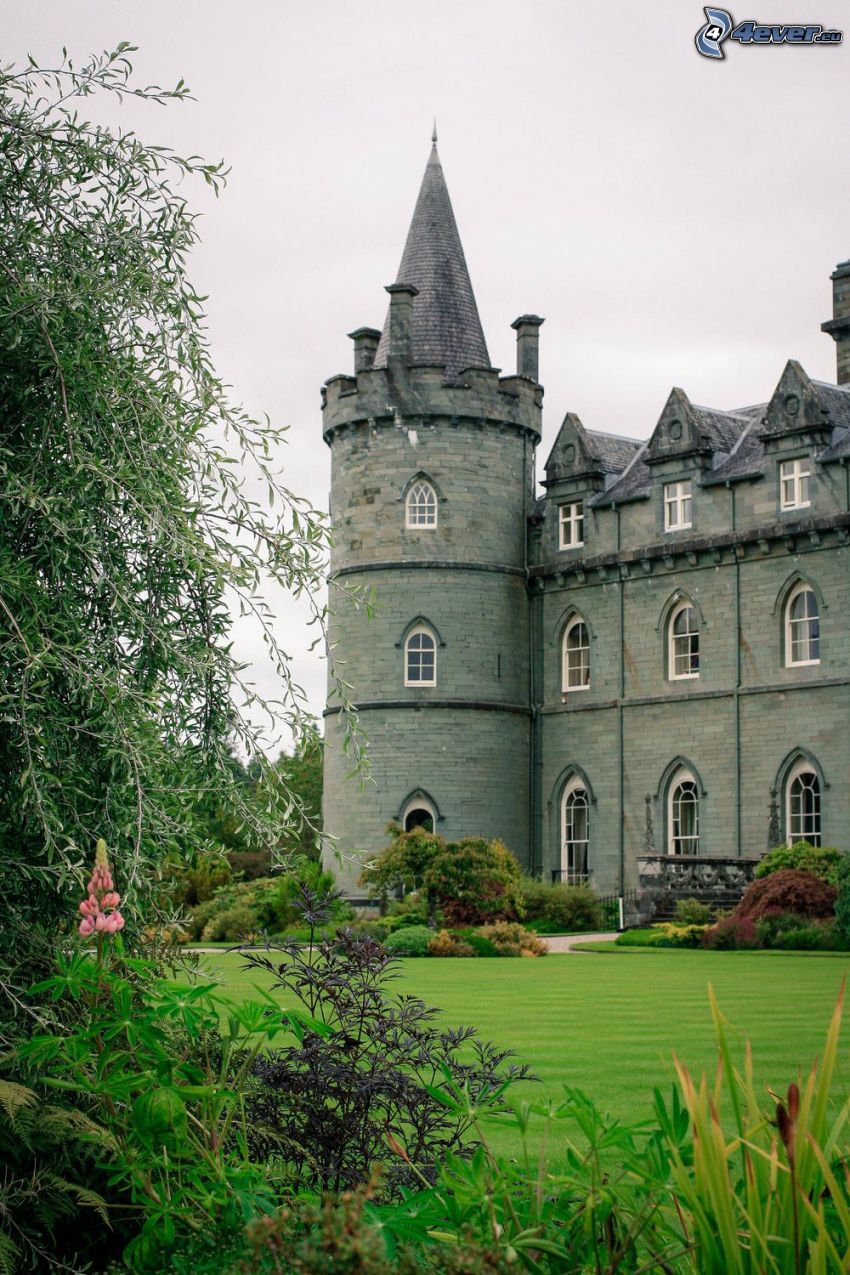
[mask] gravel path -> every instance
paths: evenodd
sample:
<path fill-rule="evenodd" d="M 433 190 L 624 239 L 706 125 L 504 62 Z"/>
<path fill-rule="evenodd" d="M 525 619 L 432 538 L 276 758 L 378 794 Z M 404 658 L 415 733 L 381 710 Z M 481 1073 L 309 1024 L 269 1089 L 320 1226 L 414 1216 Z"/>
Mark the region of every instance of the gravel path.
<path fill-rule="evenodd" d="M 608 933 L 588 933 L 560 936 L 542 936 L 549 947 L 550 954 L 582 954 L 581 950 L 573 945 L 588 942 L 613 941 L 617 936 L 616 932 Z"/>

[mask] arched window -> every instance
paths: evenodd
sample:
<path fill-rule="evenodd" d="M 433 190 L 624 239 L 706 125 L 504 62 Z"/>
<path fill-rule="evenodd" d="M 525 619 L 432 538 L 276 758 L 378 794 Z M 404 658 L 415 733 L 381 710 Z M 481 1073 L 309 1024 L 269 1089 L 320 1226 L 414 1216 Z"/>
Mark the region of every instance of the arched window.
<path fill-rule="evenodd" d="M 668 629 L 668 677 L 673 680 L 692 678 L 698 678 L 700 671 L 700 639 L 698 618 L 695 608 L 688 602 L 683 602 L 673 612 L 670 618 Z"/>
<path fill-rule="evenodd" d="M 406 527 L 413 529 L 432 528 L 437 526 L 437 499 L 435 491 L 431 484 L 425 480 L 418 480 L 411 487 L 406 498 Z"/>
<path fill-rule="evenodd" d="M 577 618 L 567 625 L 564 635 L 562 661 L 562 691 L 569 692 L 588 689 L 590 685 L 590 644 L 588 627 L 584 621 Z"/>
<path fill-rule="evenodd" d="M 804 840 L 815 846 L 821 846 L 821 787 L 819 777 L 809 763 L 801 762 L 789 773 L 786 785 L 786 837 L 789 844 Z"/>
<path fill-rule="evenodd" d="M 785 666 L 812 665 L 820 662 L 820 630 L 818 601 L 811 587 L 805 584 L 800 584 L 789 594 L 785 608 Z"/>
<path fill-rule="evenodd" d="M 700 851 L 699 816 L 699 791 L 695 776 L 688 770 L 678 770 L 671 781 L 668 790 L 668 853 L 675 855 L 698 855 Z"/>
<path fill-rule="evenodd" d="M 588 880 L 589 820 L 589 804 L 588 793 L 581 779 L 575 778 L 566 785 L 562 801 L 562 826 L 561 879 L 571 885 L 584 883 Z"/>
<path fill-rule="evenodd" d="M 424 626 L 416 626 L 407 636 L 404 647 L 404 665 L 405 671 L 404 682 L 406 686 L 423 687 L 436 686 L 436 641 L 432 632 Z"/>
<path fill-rule="evenodd" d="M 433 807 L 427 799 L 419 795 L 409 801 L 404 810 L 401 822 L 405 832 L 410 831 L 414 828 L 419 827 L 430 833 L 434 831 L 436 819 Z"/>

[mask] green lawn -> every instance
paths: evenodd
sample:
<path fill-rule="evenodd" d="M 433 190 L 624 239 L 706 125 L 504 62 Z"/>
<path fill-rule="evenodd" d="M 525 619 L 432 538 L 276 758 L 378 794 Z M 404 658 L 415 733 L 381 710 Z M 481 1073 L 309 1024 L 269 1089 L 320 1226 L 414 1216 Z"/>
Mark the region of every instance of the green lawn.
<path fill-rule="evenodd" d="M 706 988 L 710 980 L 739 1040 L 751 1039 L 758 1080 L 784 1092 L 799 1067 L 808 1068 L 821 1047 L 843 976 L 850 971 L 850 955 L 706 952 L 616 949 L 609 953 L 551 956 L 539 960 L 409 959 L 395 985 L 442 1009 L 449 1024 L 473 1024 L 482 1035 L 515 1050 L 520 1060 L 530 1063 L 548 1093 L 559 1097 L 564 1081 L 587 1090 L 600 1106 L 628 1120 L 648 1116 L 653 1086 L 673 1081 L 673 1051 L 695 1071 L 715 1071 L 716 1053 Z M 222 976 L 235 996 L 245 995 L 258 976 L 242 972 L 238 956 L 213 954 L 203 957 L 204 967 Z M 846 1029 L 838 1078 L 842 1094 L 850 1094 L 850 1035 Z"/>

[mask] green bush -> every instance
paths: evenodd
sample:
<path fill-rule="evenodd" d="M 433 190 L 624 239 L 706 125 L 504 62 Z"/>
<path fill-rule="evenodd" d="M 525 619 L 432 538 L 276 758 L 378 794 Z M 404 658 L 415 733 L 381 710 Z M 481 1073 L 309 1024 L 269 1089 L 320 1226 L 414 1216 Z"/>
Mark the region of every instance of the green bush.
<path fill-rule="evenodd" d="M 472 927 L 467 927 L 453 931 L 457 938 L 471 948 L 476 956 L 486 958 L 494 958 L 500 955 L 494 943 L 483 935 L 479 930 Z"/>
<path fill-rule="evenodd" d="M 711 911 L 707 905 L 693 898 L 679 900 L 676 905 L 674 917 L 677 924 L 685 926 L 694 925 L 700 926 L 709 924 L 711 917 Z"/>
<path fill-rule="evenodd" d="M 255 910 L 245 905 L 236 905 L 223 911 L 215 913 L 203 929 L 202 939 L 208 941 L 216 941 L 235 942 L 255 937 L 259 930 Z"/>
<path fill-rule="evenodd" d="M 807 927 L 809 923 L 807 918 L 796 913 L 776 910 L 767 913 L 756 921 L 756 933 L 760 943 L 766 948 L 772 948 L 778 945 L 777 940 L 788 931 Z"/>
<path fill-rule="evenodd" d="M 779 846 L 769 851 L 763 858 L 755 870 L 755 879 L 761 879 L 784 869 L 792 869 L 811 873 L 832 885 L 837 885 L 838 865 L 847 857 L 839 850 L 832 847 L 816 847 L 805 841 L 801 841 L 789 846 Z"/>
<path fill-rule="evenodd" d="M 197 941 L 201 939 L 206 926 L 221 909 L 216 899 L 209 899 L 191 909 L 186 930 L 190 941 Z"/>
<path fill-rule="evenodd" d="M 545 904 L 551 890 L 551 884 L 540 878 L 523 875 L 521 881 L 521 888 L 526 921 L 543 919 L 545 913 Z"/>
<path fill-rule="evenodd" d="M 648 928 L 625 930 L 614 939 L 616 945 L 627 947 L 694 948 L 698 948 L 701 944 L 706 927 L 701 925 L 682 925 L 666 922 L 657 924 Z"/>
<path fill-rule="evenodd" d="M 844 855 L 837 868 L 837 897 L 835 905 L 835 935 L 838 942 L 842 947 L 850 947 L 850 856 Z"/>
<path fill-rule="evenodd" d="M 803 951 L 824 951 L 835 950 L 835 942 L 833 929 L 830 925 L 809 923 L 798 927 L 785 930 L 776 939 L 775 946 L 780 950 Z"/>
<path fill-rule="evenodd" d="M 546 944 L 534 934 L 518 923 L 501 922 L 481 927 L 481 936 L 492 943 L 499 957 L 536 957 L 546 955 L 548 951 Z"/>
<path fill-rule="evenodd" d="M 395 955 L 410 957 L 418 957 L 427 956 L 429 945 L 434 936 L 434 931 L 424 926 L 406 926 L 386 936 L 384 943 L 387 950 Z"/>
<path fill-rule="evenodd" d="M 451 927 L 505 920 L 514 921 L 524 914 L 520 870 L 516 859 L 502 842 L 496 840 L 489 842 L 482 838 L 467 838 L 447 846 L 433 860 L 425 875 L 425 887 L 433 893 L 447 925 Z"/>

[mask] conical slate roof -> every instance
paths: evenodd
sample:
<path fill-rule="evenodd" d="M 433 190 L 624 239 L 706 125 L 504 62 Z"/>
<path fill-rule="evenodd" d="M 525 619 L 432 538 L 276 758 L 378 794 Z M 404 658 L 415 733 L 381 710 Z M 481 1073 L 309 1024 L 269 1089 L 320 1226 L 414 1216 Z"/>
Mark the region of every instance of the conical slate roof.
<path fill-rule="evenodd" d="M 411 362 L 444 366 L 448 377 L 453 377 L 467 367 L 490 367 L 490 362 L 463 250 L 436 145 L 435 137 L 417 201 L 396 281 L 412 285 L 419 290 L 412 305 Z M 375 367 L 386 367 L 389 345 L 389 312 L 383 328 L 375 360 Z"/>

